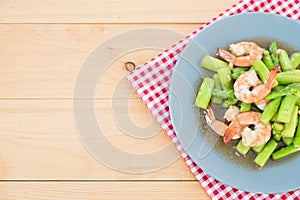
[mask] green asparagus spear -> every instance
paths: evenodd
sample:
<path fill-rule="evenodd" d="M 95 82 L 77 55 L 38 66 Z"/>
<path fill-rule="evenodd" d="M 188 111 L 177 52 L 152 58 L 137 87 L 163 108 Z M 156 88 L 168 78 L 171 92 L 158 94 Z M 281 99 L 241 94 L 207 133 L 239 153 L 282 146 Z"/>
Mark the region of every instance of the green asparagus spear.
<path fill-rule="evenodd" d="M 229 67 L 229 64 L 228 63 L 221 60 L 217 58 L 207 55 L 205 55 L 202 60 L 200 64 L 200 66 L 201 66 L 205 68 L 211 70 L 215 72 L 217 72 L 218 69 L 225 67 Z"/>
<path fill-rule="evenodd" d="M 259 154 L 255 157 L 254 161 L 258 166 L 263 167 L 273 152 L 276 148 L 277 147 L 277 143 L 274 139 L 270 139 L 265 146 L 262 151 L 258 153 Z"/>
<path fill-rule="evenodd" d="M 245 112 L 250 111 L 251 107 L 251 104 L 249 103 L 242 102 L 240 108 L 240 112 Z"/>
<path fill-rule="evenodd" d="M 296 104 L 299 108 L 300 106 L 300 97 L 297 97 Z"/>
<path fill-rule="evenodd" d="M 213 77 L 213 78 L 215 82 L 215 89 L 217 89 L 221 90 L 222 88 L 221 83 L 219 77 L 219 75 L 218 74 L 214 74 Z M 220 97 L 213 96 L 212 99 L 212 103 L 221 104 L 222 102 L 222 98 Z"/>
<path fill-rule="evenodd" d="M 300 119 L 298 119 L 298 124 L 297 129 L 295 134 L 293 143 L 295 147 L 300 147 Z"/>
<path fill-rule="evenodd" d="M 249 68 L 241 67 L 236 67 L 232 69 L 232 71 L 231 78 L 236 80 L 239 76 L 243 74 L 249 70 Z"/>
<path fill-rule="evenodd" d="M 253 147 L 252 146 L 252 150 L 253 150 L 257 153 L 262 152 L 260 151 L 264 148 L 265 144 L 262 145 Z"/>
<path fill-rule="evenodd" d="M 230 99 L 225 99 L 227 100 L 223 101 L 222 106 L 224 108 L 228 108 L 232 105 L 236 105 L 238 103 L 238 99 L 234 98 L 228 98 Z"/>
<path fill-rule="evenodd" d="M 240 154 L 244 156 L 248 153 L 251 148 L 250 146 L 244 146 L 242 142 L 242 139 L 240 139 L 236 147 L 236 149 Z"/>
<path fill-rule="evenodd" d="M 296 52 L 294 53 L 290 56 L 290 60 L 292 65 L 292 68 L 295 69 L 300 65 L 300 52 Z"/>
<path fill-rule="evenodd" d="M 264 54 L 263 57 L 263 61 L 266 66 L 269 70 L 273 69 L 274 65 L 275 66 L 272 59 L 270 54 Z"/>
<path fill-rule="evenodd" d="M 203 109 L 205 109 L 207 108 L 211 98 L 211 93 L 214 87 L 214 80 L 206 77 L 203 81 L 199 90 L 196 98 L 195 105 Z"/>
<path fill-rule="evenodd" d="M 287 146 L 292 144 L 294 139 L 293 137 L 282 137 L 282 140 L 285 145 L 287 145 Z"/>
<path fill-rule="evenodd" d="M 231 72 L 231 71 L 230 67 L 225 67 L 218 69 L 217 72 L 219 75 L 219 76 L 222 86 L 223 89 L 231 89 L 232 87 Z"/>
<path fill-rule="evenodd" d="M 282 96 L 291 95 L 295 93 L 300 91 L 300 83 L 294 83 L 292 84 L 291 84 L 285 87 L 275 87 L 273 91 L 271 91 L 267 97 L 266 96 L 265 100 L 271 100 Z M 281 89 L 276 89 L 279 88 Z"/>
<path fill-rule="evenodd" d="M 273 131 L 272 130 L 273 137 L 278 143 L 280 141 L 282 137 L 280 133 Z"/>
<path fill-rule="evenodd" d="M 247 71 L 240 71 L 238 72 L 234 72 L 231 74 L 231 78 L 235 80 L 239 78 L 238 77 L 246 72 Z"/>
<path fill-rule="evenodd" d="M 272 124 L 272 129 L 280 132 L 284 129 L 284 125 L 276 122 Z"/>
<path fill-rule="evenodd" d="M 277 52 L 277 42 L 275 41 L 273 41 L 270 45 L 269 49 L 270 55 L 272 59 L 274 65 L 277 66 L 279 64 L 279 60 Z"/>
<path fill-rule="evenodd" d="M 280 65 L 283 71 L 286 71 L 293 70 L 293 68 L 287 53 L 285 50 L 281 49 L 279 55 L 279 59 Z"/>
<path fill-rule="evenodd" d="M 285 147 L 283 147 L 280 149 L 276 151 L 272 154 L 272 158 L 273 160 L 277 160 L 284 157 L 289 155 L 298 151 L 300 151 L 300 148 L 298 148 L 293 145 L 289 145 Z"/>
<path fill-rule="evenodd" d="M 287 95 L 289 96 L 285 96 L 282 101 L 278 112 L 277 120 L 284 123 L 289 123 L 291 121 L 292 115 L 296 101 L 297 97 L 293 95 Z"/>
<path fill-rule="evenodd" d="M 266 66 L 261 60 L 257 60 L 252 63 L 252 65 L 255 71 L 258 75 L 260 79 L 264 82 L 265 82 L 270 72 L 268 68 Z M 275 80 L 273 84 L 273 87 L 277 86 L 278 84 L 277 80 Z"/>
<path fill-rule="evenodd" d="M 278 84 L 285 85 L 286 85 L 294 83 L 299 83 L 300 81 L 300 70 L 290 70 L 292 71 L 280 72 L 282 73 L 277 73 L 276 80 L 280 83 Z"/>
<path fill-rule="evenodd" d="M 214 89 L 213 88 L 212 93 L 213 96 L 225 99 L 226 98 L 232 98 L 236 97 L 234 95 L 234 91 L 233 89 L 227 90 Z"/>
<path fill-rule="evenodd" d="M 273 117 L 271 120 L 271 122 L 278 122 L 277 118 L 278 116 L 278 111 Z"/>
<path fill-rule="evenodd" d="M 285 124 L 284 128 L 281 133 L 282 136 L 285 137 L 294 137 L 294 134 L 296 130 L 297 124 L 298 111 L 298 107 L 296 106 L 294 106 L 294 110 L 293 108 L 291 119 L 289 123 Z"/>
<path fill-rule="evenodd" d="M 283 97 L 279 97 L 275 99 L 268 103 L 260 117 L 260 121 L 261 121 L 266 124 L 268 124 L 273 117 L 276 113 L 277 112 L 281 102 L 282 98 Z"/>
<path fill-rule="evenodd" d="M 249 69 L 249 67 L 234 67 L 232 70 L 233 73 L 238 72 L 247 72 Z"/>

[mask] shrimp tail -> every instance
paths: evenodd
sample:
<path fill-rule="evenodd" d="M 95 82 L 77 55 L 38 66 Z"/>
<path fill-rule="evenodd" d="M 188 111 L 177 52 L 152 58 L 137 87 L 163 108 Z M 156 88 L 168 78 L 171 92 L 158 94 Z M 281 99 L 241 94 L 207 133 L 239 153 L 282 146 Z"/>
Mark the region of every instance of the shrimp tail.
<path fill-rule="evenodd" d="M 209 105 L 208 107 L 205 111 L 205 118 L 206 122 L 211 128 L 214 132 L 223 137 L 226 129 L 227 129 L 227 125 L 220 121 L 216 120 L 214 113 L 211 107 Z"/>
<path fill-rule="evenodd" d="M 216 119 L 213 111 L 210 105 L 209 105 L 207 109 L 204 111 L 205 115 L 205 119 L 207 124 L 210 126 L 212 125 L 213 121 L 215 121 L 215 119 Z"/>
<path fill-rule="evenodd" d="M 221 48 L 218 48 L 217 51 L 216 55 L 220 57 L 226 61 L 230 63 L 233 63 L 235 59 L 235 56 L 229 52 Z"/>
<path fill-rule="evenodd" d="M 265 84 L 267 87 L 267 88 L 271 89 L 273 85 L 273 83 L 274 83 L 276 79 L 277 73 L 279 70 L 279 66 L 275 66 L 270 72 L 266 80 Z"/>
<path fill-rule="evenodd" d="M 234 122 L 233 120 L 226 130 L 224 136 L 224 143 L 227 144 L 231 141 L 236 134 L 237 133 L 238 125 L 237 121 L 234 120 Z"/>

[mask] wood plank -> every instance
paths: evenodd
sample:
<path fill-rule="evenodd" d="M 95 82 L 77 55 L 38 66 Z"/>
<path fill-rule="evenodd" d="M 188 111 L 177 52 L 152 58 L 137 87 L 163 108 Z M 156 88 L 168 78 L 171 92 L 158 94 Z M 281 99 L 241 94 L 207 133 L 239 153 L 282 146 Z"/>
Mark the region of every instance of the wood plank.
<path fill-rule="evenodd" d="M 178 160 L 162 169 L 159 162 L 150 166 L 158 170 L 152 173 L 143 173 L 139 165 L 128 163 L 122 164 L 128 169 L 139 173 L 133 174 L 121 172 L 117 170 L 113 170 L 94 159 L 85 149 L 81 143 L 75 127 L 71 100 L 0 100 L 0 180 L 86 180 L 90 179 L 103 180 L 196 180 L 178 153 Z M 160 130 L 160 126 L 154 120 L 153 129 L 150 130 L 150 134 L 157 132 L 155 136 L 145 139 L 141 139 L 126 135 L 122 128 L 118 127 L 115 121 L 112 111 L 112 100 L 97 100 L 95 103 L 95 111 L 98 122 L 107 138 L 113 145 L 122 150 L 132 153 L 145 154 L 158 151 L 170 144 L 176 153 L 177 151 L 164 131 Z M 122 118 L 128 116 L 137 127 L 147 127 L 151 122 L 152 118 L 144 104 L 139 100 L 119 100 L 114 104 Z M 90 110 L 84 106 L 82 108 L 82 115 Z M 133 132 L 136 129 L 130 128 Z M 108 151 L 104 153 L 110 155 Z"/>
<path fill-rule="evenodd" d="M 80 0 L 66 0 L 62 1 L 54 0 L 47 1 L 39 0 L 24 0 L 20 1 L 16 0 L 0 1 L 0 22 L 3 23 L 197 23 L 207 21 L 220 12 L 226 9 L 238 1 L 236 0 L 228 0 L 224 1 L 216 0 L 189 0 L 185 1 L 175 0 L 166 0 L 162 1 L 158 0 L 129 0 L 125 1 L 119 0 L 110 1 L 104 0 L 99 1 L 91 0 L 87 0 L 83 2 Z"/>
<path fill-rule="evenodd" d="M 6 99 L 15 98 L 19 99 L 26 98 L 72 98 L 73 94 L 75 81 L 81 66 L 92 50 L 105 41 L 115 35 L 138 28 L 161 28 L 175 31 L 181 34 L 186 35 L 201 25 L 199 24 L 170 24 L 156 25 L 142 24 L 136 25 L 132 24 L 122 25 L 105 24 L 101 25 L 79 24 L 75 25 L 61 24 L 55 24 L 39 25 L 35 24 L 23 25 L 5 25 L 1 24 L 0 29 L 0 99 Z M 138 51 L 130 52 L 123 56 L 116 59 L 103 76 L 99 83 L 101 86 L 97 92 L 97 98 L 111 98 L 116 84 L 127 72 L 124 68 L 124 62 L 129 61 L 133 61 L 138 65 L 142 64 L 150 59 L 163 49 L 144 49 Z M 166 41 L 165 49 L 178 40 L 178 39 L 162 37 L 156 39 Z M 129 84 L 125 83 L 120 87 L 124 87 L 124 91 L 131 90 Z"/>
<path fill-rule="evenodd" d="M 129 182 L 123 181 L 125 182 L 0 182 L 0 192 L 2 200 L 29 199 L 37 199 L 41 200 L 60 199 L 84 200 L 109 199 L 150 199 L 154 200 L 157 199 L 162 200 L 177 199 L 181 200 L 182 199 L 200 199 L 204 200 L 210 198 L 197 181 L 167 182 Z"/>

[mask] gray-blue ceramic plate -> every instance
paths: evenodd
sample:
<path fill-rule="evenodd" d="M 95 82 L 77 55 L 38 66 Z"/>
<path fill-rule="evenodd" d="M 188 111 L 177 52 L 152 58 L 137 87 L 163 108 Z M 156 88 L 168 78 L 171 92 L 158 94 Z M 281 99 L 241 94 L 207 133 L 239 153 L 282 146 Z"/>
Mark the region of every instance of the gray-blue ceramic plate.
<path fill-rule="evenodd" d="M 288 158 L 276 161 L 269 160 L 264 168 L 258 170 L 253 161 L 254 155 L 253 153 L 244 158 L 235 154 L 233 145 L 224 145 L 222 141 L 207 127 L 203 115 L 203 111 L 194 106 L 195 97 L 202 77 L 210 74 L 199 67 L 200 62 L 205 54 L 214 55 L 218 47 L 227 47 L 229 44 L 246 39 L 254 41 L 261 45 L 265 45 L 273 40 L 279 41 L 279 45 L 284 44 L 283 48 L 300 50 L 300 24 L 293 20 L 278 15 L 263 13 L 248 13 L 229 17 L 214 23 L 202 31 L 191 40 L 180 56 L 173 71 L 169 93 L 169 104 L 172 122 L 180 142 L 187 153 L 199 167 L 211 176 L 224 183 L 242 190 L 259 193 L 276 193 L 289 191 L 300 187 L 300 154 L 296 154 Z"/>

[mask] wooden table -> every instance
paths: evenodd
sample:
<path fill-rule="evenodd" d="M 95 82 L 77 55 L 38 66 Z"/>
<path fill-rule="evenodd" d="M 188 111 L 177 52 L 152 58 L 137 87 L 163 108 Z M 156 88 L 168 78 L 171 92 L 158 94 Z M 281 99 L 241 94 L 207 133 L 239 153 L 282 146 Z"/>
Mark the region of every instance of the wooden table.
<path fill-rule="evenodd" d="M 72 107 L 72 100 L 75 80 L 83 62 L 94 48 L 113 36 L 132 29 L 147 27 L 166 28 L 186 35 L 223 10 L 237 2 L 237 0 L 189 0 L 185 1 L 175 0 L 123 0 L 51 0 L 47 1 L 37 0 L 1 0 L 0 5 L 0 139 L 0 199 L 128 199 L 210 199 L 181 158 L 169 166 L 152 173 L 131 174 L 117 171 L 103 165 L 92 157 L 81 144 L 74 123 Z M 112 115 L 112 92 L 120 80 L 127 72 L 124 68 L 124 62 L 133 60 L 138 66 L 157 54 L 160 50 L 142 50 L 126 54 L 114 61 L 99 82 L 95 103 L 97 118 L 102 122 L 107 138 L 116 146 L 130 152 L 151 152 L 170 143 L 169 137 L 162 131 L 151 139 L 143 140 L 130 137 L 122 133 L 115 124 Z M 146 126 L 152 119 L 147 109 L 135 92 L 129 99 L 120 97 L 118 101 L 125 101 L 129 103 L 129 113 L 133 121 L 139 126 Z M 133 90 L 128 84 L 124 82 L 123 91 Z"/>

